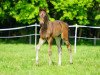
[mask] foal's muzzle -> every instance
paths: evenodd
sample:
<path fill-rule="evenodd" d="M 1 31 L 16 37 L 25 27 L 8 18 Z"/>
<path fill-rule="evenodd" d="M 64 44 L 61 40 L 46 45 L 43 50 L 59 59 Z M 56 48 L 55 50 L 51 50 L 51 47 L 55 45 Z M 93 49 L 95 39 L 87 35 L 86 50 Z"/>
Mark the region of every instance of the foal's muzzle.
<path fill-rule="evenodd" d="M 42 21 L 40 21 L 40 25 L 43 25 L 45 23 Z"/>

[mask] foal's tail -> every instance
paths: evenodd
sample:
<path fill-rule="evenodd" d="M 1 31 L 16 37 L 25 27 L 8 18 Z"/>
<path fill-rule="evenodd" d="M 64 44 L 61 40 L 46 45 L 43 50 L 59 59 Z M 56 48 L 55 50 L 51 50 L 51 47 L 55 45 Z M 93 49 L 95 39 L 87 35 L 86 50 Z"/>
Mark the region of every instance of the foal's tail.
<path fill-rule="evenodd" d="M 68 28 L 68 31 L 70 31 L 69 26 L 69 24 L 67 23 L 65 23 Z"/>

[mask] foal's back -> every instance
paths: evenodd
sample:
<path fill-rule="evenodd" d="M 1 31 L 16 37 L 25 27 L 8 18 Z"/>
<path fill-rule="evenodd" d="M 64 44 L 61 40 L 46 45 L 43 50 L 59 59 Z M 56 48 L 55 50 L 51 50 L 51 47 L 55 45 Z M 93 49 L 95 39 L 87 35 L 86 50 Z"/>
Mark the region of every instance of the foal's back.
<path fill-rule="evenodd" d="M 52 37 L 56 37 L 60 35 L 62 35 L 62 38 L 63 38 L 63 36 L 65 36 L 66 35 L 67 38 L 67 35 L 68 35 L 68 24 L 62 21 L 56 20 L 56 21 L 49 21 L 49 24 L 48 24 L 48 31 L 50 31 L 52 33 Z M 65 35 L 64 34 L 65 34 Z"/>

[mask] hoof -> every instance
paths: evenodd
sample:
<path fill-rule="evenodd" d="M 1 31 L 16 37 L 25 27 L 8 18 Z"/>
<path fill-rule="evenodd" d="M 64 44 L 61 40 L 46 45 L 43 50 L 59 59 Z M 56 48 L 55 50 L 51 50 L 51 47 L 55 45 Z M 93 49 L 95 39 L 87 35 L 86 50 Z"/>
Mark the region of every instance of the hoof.
<path fill-rule="evenodd" d="M 58 64 L 58 66 L 61 66 L 61 64 Z"/>
<path fill-rule="evenodd" d="M 73 62 L 69 63 L 72 64 L 73 64 Z"/>
<path fill-rule="evenodd" d="M 61 63 L 58 62 L 58 66 L 61 66 Z"/>
<path fill-rule="evenodd" d="M 49 63 L 49 67 L 52 63 L 52 62 L 51 60 Z"/>
<path fill-rule="evenodd" d="M 36 66 L 39 66 L 39 64 L 36 64 Z"/>
<path fill-rule="evenodd" d="M 36 65 L 39 65 L 39 62 L 36 61 Z"/>

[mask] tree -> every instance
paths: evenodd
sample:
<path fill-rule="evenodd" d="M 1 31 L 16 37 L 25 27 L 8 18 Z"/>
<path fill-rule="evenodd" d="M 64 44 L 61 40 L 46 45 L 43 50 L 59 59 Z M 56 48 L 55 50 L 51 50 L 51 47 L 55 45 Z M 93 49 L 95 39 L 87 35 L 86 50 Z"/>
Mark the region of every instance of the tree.
<path fill-rule="evenodd" d="M 82 25 L 87 25 L 91 24 L 95 25 L 99 24 L 100 16 L 100 9 L 99 5 L 100 1 L 98 0 L 38 0 L 40 1 L 36 0 L 1 0 L 0 5 L 0 20 L 2 24 L 4 24 L 6 19 L 10 20 L 9 19 L 9 18 L 14 19 L 16 20 L 15 25 L 16 23 L 27 24 L 31 24 L 37 22 L 38 22 L 39 17 L 38 19 L 39 7 L 45 8 L 43 7 L 47 8 L 51 20 L 58 19 L 66 21 L 70 22 L 68 23 L 71 24 L 77 24 L 75 23 Z M 9 23 L 8 21 L 7 23 Z"/>
<path fill-rule="evenodd" d="M 71 20 L 73 23 L 82 24 L 86 25 L 90 23 L 88 19 L 88 13 L 87 15 L 88 9 L 89 8 L 93 6 L 92 0 L 52 0 L 50 1 L 54 6 L 54 10 L 55 8 L 56 12 L 60 14 L 61 13 L 60 17 L 58 18 L 61 20 Z"/>
<path fill-rule="evenodd" d="M 50 20 L 62 20 L 66 22 L 68 22 L 68 24 L 72 24 L 87 25 L 100 26 L 100 0 L 0 0 L 0 28 L 15 27 L 19 25 L 19 26 L 22 25 L 28 25 L 36 23 L 39 23 L 39 18 L 38 14 L 39 12 L 39 8 L 46 8 L 49 16 L 50 18 Z M 100 30 L 95 30 L 91 31 L 97 33 L 98 37 L 100 36 Z M 83 29 L 80 29 L 80 33 L 79 31 L 80 37 L 82 34 L 82 30 L 84 33 Z M 22 33 L 23 33 L 23 31 L 19 32 Z M 90 28 L 89 31 L 91 32 Z"/>
<path fill-rule="evenodd" d="M 17 1 L 13 7 L 11 7 L 10 15 L 14 17 L 13 18 L 17 19 L 15 20 L 17 21 L 24 24 L 29 24 L 33 23 L 37 21 L 38 11 L 38 6 L 37 5 L 38 1 L 36 0 L 30 0 L 32 1 L 24 0 L 19 0 L 18 3 Z"/>

